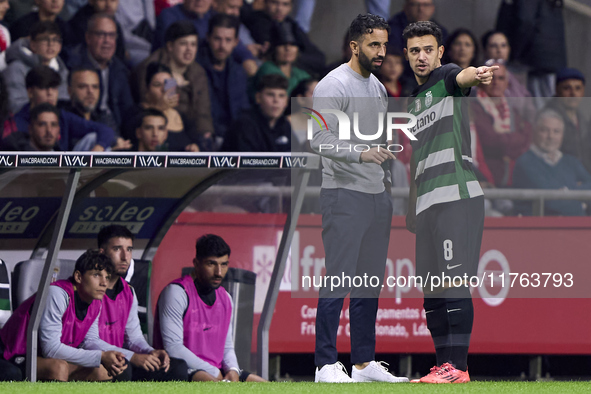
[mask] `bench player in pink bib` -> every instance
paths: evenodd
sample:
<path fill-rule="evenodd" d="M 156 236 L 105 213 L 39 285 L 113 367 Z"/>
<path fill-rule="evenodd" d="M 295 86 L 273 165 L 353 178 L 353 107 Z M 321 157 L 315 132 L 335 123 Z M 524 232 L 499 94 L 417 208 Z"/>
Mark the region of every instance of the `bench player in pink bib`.
<path fill-rule="evenodd" d="M 163 346 L 171 356 L 184 359 L 187 364 L 191 381 L 240 381 L 261 382 L 266 381 L 258 376 L 239 369 L 232 339 L 231 324 L 232 300 L 221 284 L 228 270 L 230 248 L 222 238 L 216 235 L 209 234 L 198 238 L 196 245 L 196 256 L 193 261 L 194 270 L 191 274 L 171 282 L 162 292 L 159 298 L 154 327 L 154 346 L 159 347 Z"/>
<path fill-rule="evenodd" d="M 92 334 L 92 326 L 96 328 L 101 310 L 101 301 L 106 291 L 107 283 L 112 271 L 110 260 L 105 256 L 95 251 L 87 251 L 76 262 L 74 273 L 68 280 L 61 280 L 51 284 L 46 304 L 44 308 L 39 327 L 40 354 L 37 359 L 37 375 L 40 380 L 56 380 L 60 381 L 79 380 L 101 381 L 108 380 L 122 373 L 127 367 L 123 353 L 109 349 L 108 345 Z M 1 358 L 19 367 L 23 378 L 27 343 L 27 329 L 30 318 L 30 314 L 36 295 L 33 295 L 19 306 L 0 332 Z"/>
<path fill-rule="evenodd" d="M 165 350 L 156 350 L 147 343 L 141 331 L 138 313 L 138 302 L 134 290 L 125 279 L 132 261 L 132 255 L 134 236 L 126 227 L 118 225 L 110 225 L 102 228 L 98 235 L 98 243 L 99 251 L 109 257 L 113 265 L 113 272 L 107 285 L 106 294 L 102 301 L 103 305 L 98 326 L 100 339 L 120 349 L 132 366 L 124 373 L 118 376 L 116 380 L 142 380 L 165 381 L 178 380 L 185 381 L 187 377 L 187 364 L 181 359 L 170 359 Z"/>

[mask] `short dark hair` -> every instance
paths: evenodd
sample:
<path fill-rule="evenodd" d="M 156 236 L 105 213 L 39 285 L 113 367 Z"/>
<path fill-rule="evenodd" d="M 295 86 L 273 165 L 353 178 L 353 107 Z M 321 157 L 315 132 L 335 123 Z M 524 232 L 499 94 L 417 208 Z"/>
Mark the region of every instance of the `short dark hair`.
<path fill-rule="evenodd" d="M 142 111 L 140 115 L 140 122 L 138 123 L 138 127 L 141 127 L 145 118 L 150 116 L 163 118 L 165 121 L 165 125 L 169 124 L 168 123 L 168 120 L 164 112 L 154 108 L 149 108 L 142 110 Z"/>
<path fill-rule="evenodd" d="M 88 250 L 78 258 L 75 264 L 75 268 L 74 272 L 79 271 L 83 276 L 87 271 L 96 270 L 101 271 L 106 270 L 108 274 L 113 274 L 113 266 L 110 258 L 106 255 L 101 253 L 97 250 Z"/>
<path fill-rule="evenodd" d="M 476 66 L 478 61 L 479 53 L 479 45 L 478 41 L 473 33 L 469 29 L 463 28 L 457 28 L 447 39 L 445 45 L 447 50 L 446 50 L 442 59 L 442 63 L 446 64 L 451 62 L 450 53 L 451 46 L 458 37 L 462 35 L 468 35 L 472 41 L 474 45 L 474 52 L 473 57 L 470 62 L 470 66 Z"/>
<path fill-rule="evenodd" d="M 166 65 L 161 63 L 156 62 L 152 62 L 147 65 L 146 71 L 146 75 L 145 80 L 146 86 L 150 85 L 153 78 L 156 74 L 164 72 L 168 73 L 172 75 L 172 72 L 170 68 Z"/>
<path fill-rule="evenodd" d="M 367 13 L 368 14 L 359 14 L 352 22 L 349 28 L 349 41 L 358 41 L 364 35 L 373 33 L 374 30 L 385 30 L 390 34 L 390 28 L 386 20 L 380 16 L 375 15 Z"/>
<path fill-rule="evenodd" d="M 267 88 L 274 89 L 281 89 L 288 90 L 289 82 L 283 75 L 277 74 L 269 74 L 261 77 L 258 81 L 256 85 L 256 92 L 259 92 Z"/>
<path fill-rule="evenodd" d="M 220 257 L 231 254 L 231 250 L 229 246 L 220 236 L 212 234 L 206 234 L 197 239 L 196 244 L 196 256 L 197 260 L 202 260 L 208 257 Z"/>
<path fill-rule="evenodd" d="M 442 45 L 442 41 L 443 39 L 441 30 L 437 24 L 431 21 L 420 21 L 409 24 L 404 30 L 403 35 L 404 46 L 406 49 L 408 39 L 416 37 L 422 37 L 428 35 L 433 35 L 436 39 L 438 47 Z"/>
<path fill-rule="evenodd" d="M 102 228 L 99 232 L 97 238 L 98 248 L 102 248 L 108 243 L 110 239 L 115 238 L 122 238 L 134 240 L 135 238 L 132 232 L 126 227 L 121 225 L 112 224 Z"/>
<path fill-rule="evenodd" d="M 59 73 L 47 66 L 43 65 L 37 65 L 30 70 L 27 74 L 25 79 L 26 89 L 33 88 L 45 89 L 48 88 L 57 88 L 61 83 L 61 77 Z"/>
<path fill-rule="evenodd" d="M 43 113 L 49 112 L 54 113 L 57 117 L 59 122 L 60 117 L 60 113 L 59 109 L 55 106 L 49 103 L 43 103 L 36 106 L 30 110 L 29 115 L 30 117 L 29 124 L 31 124 L 37 120 L 39 116 Z"/>
<path fill-rule="evenodd" d="M 117 24 L 116 19 L 112 16 L 104 12 L 100 12 L 102 13 L 96 13 L 91 16 L 88 21 L 86 31 L 89 32 L 91 28 L 94 29 L 94 26 L 98 20 L 104 19 L 108 19 L 111 20 L 117 27 Z"/>
<path fill-rule="evenodd" d="M 92 72 L 96 74 L 100 82 L 100 77 L 99 73 L 96 69 L 89 67 L 84 66 L 80 66 L 72 69 L 71 70 L 68 74 L 68 78 L 67 83 L 68 81 L 68 86 L 71 86 L 72 79 L 74 74 L 80 73 L 83 72 Z"/>
<path fill-rule="evenodd" d="M 214 29 L 218 27 L 231 28 L 235 30 L 235 37 L 237 37 L 239 32 L 240 25 L 240 21 L 238 17 L 231 15 L 223 14 L 219 13 L 214 16 L 209 20 L 208 31 L 208 36 L 212 34 Z"/>
<path fill-rule="evenodd" d="M 30 36 L 33 41 L 40 35 L 45 33 L 58 35 L 61 39 L 62 34 L 58 24 L 54 22 L 46 21 L 39 21 L 33 25 L 30 31 Z"/>
<path fill-rule="evenodd" d="M 197 36 L 199 39 L 199 36 L 195 26 L 192 21 L 186 20 L 182 20 L 176 22 L 172 24 L 166 29 L 165 36 L 165 42 L 173 42 L 180 38 L 193 35 Z"/>
<path fill-rule="evenodd" d="M 309 78 L 302 81 L 293 89 L 291 93 L 291 97 L 297 97 L 300 95 L 304 95 L 308 89 L 311 84 L 315 82 L 318 82 L 318 80 L 311 78 Z"/>
<path fill-rule="evenodd" d="M 486 50 L 487 45 L 489 40 L 493 35 L 498 34 L 502 34 L 507 40 L 508 43 L 508 39 L 506 35 L 506 34 L 501 31 L 495 30 L 490 30 L 483 34 L 481 38 L 481 43 L 483 50 Z"/>

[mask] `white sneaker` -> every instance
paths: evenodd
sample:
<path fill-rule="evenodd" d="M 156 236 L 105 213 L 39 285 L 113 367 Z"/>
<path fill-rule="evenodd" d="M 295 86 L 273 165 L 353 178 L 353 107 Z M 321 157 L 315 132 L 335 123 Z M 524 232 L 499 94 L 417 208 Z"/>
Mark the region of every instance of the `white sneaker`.
<path fill-rule="evenodd" d="M 363 369 L 358 369 L 354 364 L 352 367 L 352 371 L 351 378 L 356 382 L 387 382 L 396 383 L 409 382 L 408 378 L 404 377 L 397 377 L 390 373 L 384 365 L 389 365 L 382 361 L 378 362 L 372 361 Z"/>
<path fill-rule="evenodd" d="M 341 362 L 335 362 L 337 363 L 324 365 L 320 370 L 316 367 L 315 378 L 315 382 L 340 383 L 351 383 L 356 382 L 349 377 L 346 370 L 344 366 Z"/>

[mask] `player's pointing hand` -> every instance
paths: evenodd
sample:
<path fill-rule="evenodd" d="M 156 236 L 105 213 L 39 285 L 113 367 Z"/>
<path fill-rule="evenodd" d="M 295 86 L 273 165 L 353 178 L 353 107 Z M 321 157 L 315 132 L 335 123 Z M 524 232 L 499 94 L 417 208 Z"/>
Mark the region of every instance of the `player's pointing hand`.
<path fill-rule="evenodd" d="M 498 70 L 499 66 L 482 66 L 477 68 L 476 73 L 476 80 L 477 80 L 483 85 L 487 85 L 491 83 L 493 78 L 493 75 L 494 71 Z"/>

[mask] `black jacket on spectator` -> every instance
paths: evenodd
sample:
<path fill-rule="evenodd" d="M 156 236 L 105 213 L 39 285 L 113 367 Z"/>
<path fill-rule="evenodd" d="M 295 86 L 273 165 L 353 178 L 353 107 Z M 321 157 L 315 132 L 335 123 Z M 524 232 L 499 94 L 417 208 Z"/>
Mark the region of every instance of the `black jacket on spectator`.
<path fill-rule="evenodd" d="M 291 125 L 284 115 L 278 120 L 273 128 L 270 127 L 268 121 L 263 115 L 258 108 L 254 108 L 243 113 L 227 132 L 221 150 L 227 152 L 287 152 L 291 151 Z"/>
<path fill-rule="evenodd" d="M 129 72 L 124 63 L 118 58 L 114 56 L 111 61 L 109 66 L 108 97 L 107 104 L 117 124 L 121 125 L 127 111 L 134 106 L 134 102 L 131 92 L 128 74 Z M 71 52 L 67 63 L 70 69 L 81 67 L 95 68 L 92 61 L 90 60 L 88 51 L 86 45 L 77 45 Z M 101 83 L 102 87 L 102 73 L 97 69 Z M 98 102 L 101 103 L 103 93 L 101 89 L 101 97 Z"/>
<path fill-rule="evenodd" d="M 553 73 L 562 68 L 566 67 L 566 47 L 562 2 L 555 0 L 504 0 L 499 10 L 497 21 L 496 30 L 503 32 L 508 38 L 511 48 L 511 57 L 520 63 L 531 67 L 531 71 L 543 73 Z"/>
<path fill-rule="evenodd" d="M 30 134 L 26 132 L 19 131 L 12 133 L 5 138 L 0 141 L 0 151 L 37 151 L 31 143 L 31 139 Z M 59 144 L 56 144 L 53 149 L 55 151 L 61 150 Z"/>
<path fill-rule="evenodd" d="M 69 22 L 71 34 L 70 44 L 73 46 L 85 43 L 85 35 L 87 28 L 88 22 L 95 12 L 93 7 L 87 4 L 87 5 L 79 9 Z M 116 52 L 115 54 L 121 61 L 126 62 L 125 53 L 125 44 L 122 30 L 120 24 L 116 20 L 117 35 L 116 48 Z"/>
<path fill-rule="evenodd" d="M 38 22 L 40 21 L 38 12 L 31 12 L 15 21 L 10 27 L 11 41 L 15 41 L 20 38 L 29 36 L 31 28 Z M 68 24 L 57 15 L 55 22 L 59 27 L 60 29 L 63 41 L 62 53 L 64 52 L 64 48 L 71 46 L 72 33 Z"/>
<path fill-rule="evenodd" d="M 288 17 L 281 23 L 288 23 L 292 25 L 292 29 L 299 48 L 299 57 L 295 64 L 298 67 L 306 71 L 313 76 L 319 76 L 324 72 L 325 66 L 325 55 L 314 45 L 306 34 L 292 18 Z M 249 17 L 244 20 L 244 24 L 249 30 L 253 38 L 257 43 L 262 44 L 273 41 L 271 36 L 274 30 L 275 23 L 264 11 L 255 11 Z"/>
<path fill-rule="evenodd" d="M 90 118 L 91 121 L 103 124 L 109 127 L 114 131 L 116 136 L 120 135 L 119 131 L 119 127 L 116 122 L 113 116 L 106 111 L 101 110 L 97 104 L 97 108 L 91 113 Z M 80 112 L 72 105 L 71 101 L 58 101 L 58 107 L 66 111 L 74 114 L 84 119 L 84 114 Z"/>
<path fill-rule="evenodd" d="M 206 46 L 200 48 L 197 55 L 197 61 L 206 71 L 208 78 L 209 95 L 211 104 L 211 108 L 216 136 L 224 137 L 228 128 L 239 116 L 242 111 L 250 108 L 247 92 L 247 84 L 248 78 L 242 66 L 233 59 L 232 55 L 227 59 L 225 69 L 222 74 L 225 76 L 225 83 L 220 83 L 217 77 L 219 72 L 213 69 L 211 52 L 210 47 Z"/>

